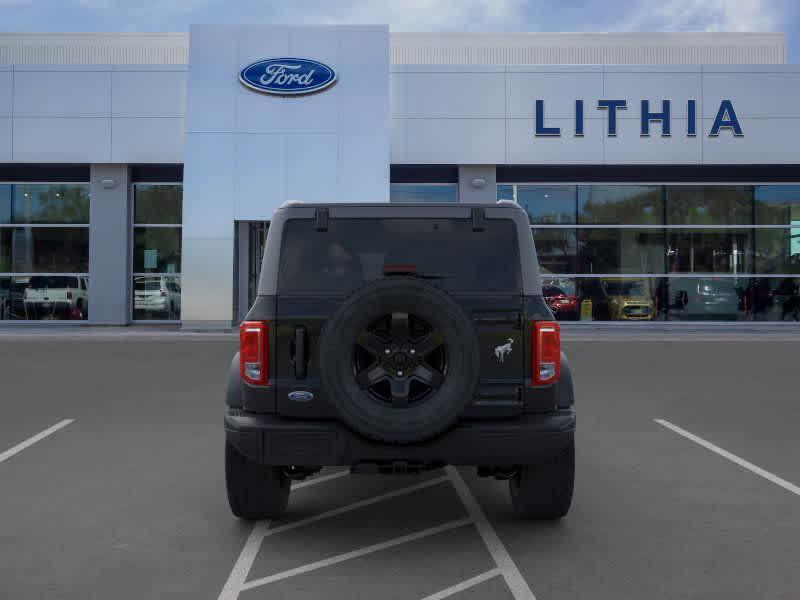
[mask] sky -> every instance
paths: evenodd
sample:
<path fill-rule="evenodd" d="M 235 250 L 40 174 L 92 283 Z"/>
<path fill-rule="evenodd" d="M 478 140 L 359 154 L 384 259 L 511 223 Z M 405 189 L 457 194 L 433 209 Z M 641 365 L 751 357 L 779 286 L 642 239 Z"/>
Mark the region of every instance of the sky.
<path fill-rule="evenodd" d="M 555 32 L 586 31 L 636 32 L 649 31 L 768 31 L 786 33 L 788 62 L 800 63 L 800 0 L 623 0 L 613 3 L 606 0 L 554 0 L 540 1 L 506 0 L 295 0 L 277 1 L 245 0 L 0 0 L 0 31 L 36 32 L 67 31 L 186 31 L 191 23 L 357 24 L 366 23 L 389 23 L 391 31 L 533 31 Z"/>

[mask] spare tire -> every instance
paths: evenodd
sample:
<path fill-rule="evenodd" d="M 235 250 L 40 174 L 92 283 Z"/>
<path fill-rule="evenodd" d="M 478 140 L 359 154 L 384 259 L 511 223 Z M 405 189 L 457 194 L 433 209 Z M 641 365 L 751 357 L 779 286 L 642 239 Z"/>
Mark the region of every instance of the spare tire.
<path fill-rule="evenodd" d="M 321 380 L 329 400 L 344 423 L 360 434 L 382 442 L 411 443 L 429 439 L 444 431 L 457 420 L 473 397 L 478 382 L 480 361 L 478 339 L 472 323 L 461 307 L 445 292 L 419 279 L 396 276 L 367 284 L 348 297 L 330 318 L 323 328 L 320 345 Z"/>

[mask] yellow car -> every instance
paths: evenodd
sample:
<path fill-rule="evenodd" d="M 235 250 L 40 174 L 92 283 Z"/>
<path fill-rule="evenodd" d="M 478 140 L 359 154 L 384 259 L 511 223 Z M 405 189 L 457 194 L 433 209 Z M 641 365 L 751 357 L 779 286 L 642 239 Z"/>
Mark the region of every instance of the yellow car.
<path fill-rule="evenodd" d="M 613 320 L 653 320 L 655 316 L 655 306 L 650 284 L 647 280 L 618 278 L 601 280 L 601 287 L 603 298 L 608 310 L 608 319 Z"/>

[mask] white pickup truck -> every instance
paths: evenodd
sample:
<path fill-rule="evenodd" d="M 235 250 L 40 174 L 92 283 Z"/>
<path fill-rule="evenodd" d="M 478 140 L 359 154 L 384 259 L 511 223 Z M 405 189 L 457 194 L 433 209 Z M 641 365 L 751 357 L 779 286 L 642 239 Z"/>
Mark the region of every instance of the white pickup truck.
<path fill-rule="evenodd" d="M 179 279 L 162 275 L 155 275 L 151 276 L 137 276 L 134 281 L 134 320 L 160 319 L 177 320 L 180 316 L 181 297 Z"/>
<path fill-rule="evenodd" d="M 85 319 L 88 305 L 88 291 L 87 278 L 78 276 L 46 275 L 33 275 L 30 279 L 23 296 L 25 319 Z"/>

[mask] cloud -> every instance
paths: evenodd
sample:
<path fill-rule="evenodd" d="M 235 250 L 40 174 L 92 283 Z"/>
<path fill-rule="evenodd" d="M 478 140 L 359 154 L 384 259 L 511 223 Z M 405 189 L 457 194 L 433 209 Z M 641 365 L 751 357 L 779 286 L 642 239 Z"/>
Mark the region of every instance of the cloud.
<path fill-rule="evenodd" d="M 76 6 L 92 12 L 123 17 L 132 14 L 146 14 L 155 19 L 164 15 L 190 15 L 210 5 L 214 4 L 215 0 L 140 0 L 132 2 L 127 0 L 69 0 Z"/>
<path fill-rule="evenodd" d="M 178 27 L 184 30 L 190 22 L 240 22 L 294 24 L 388 24 L 393 31 L 467 31 L 494 30 L 510 28 L 524 29 L 524 14 L 525 0 L 298 0 L 278 2 L 265 2 L 261 0 L 140 0 L 133 2 L 126 0 L 57 0 L 97 17 L 125 23 L 126 30 L 133 26 L 148 29 L 158 29 L 154 22 L 162 22 L 161 28 Z M 0 4 L 12 2 L 29 2 L 33 0 L 0 0 Z"/>
<path fill-rule="evenodd" d="M 627 31 L 720 31 L 740 32 L 757 31 L 776 31 L 782 23 L 782 11 L 777 5 L 767 0 L 663 0 L 657 3 L 643 2 L 628 19 L 623 20 L 620 29 Z"/>
<path fill-rule="evenodd" d="M 494 29 L 512 23 L 520 23 L 519 17 L 523 4 L 522 0 L 392 0 L 381 2 L 374 0 L 357 0 L 346 2 L 341 1 L 321 2 L 308 10 L 303 10 L 301 4 L 283 12 L 286 22 L 338 24 L 388 23 L 393 31 L 459 30 L 464 31 Z"/>
<path fill-rule="evenodd" d="M 797 19 L 791 14 L 795 9 L 797 0 L 637 0 L 614 4 L 603 3 L 594 0 L 274 0 L 0 0 L 0 8 L 15 15 L 13 29 L 45 28 L 50 29 L 149 30 L 186 30 L 190 23 L 233 23 L 238 22 L 304 24 L 389 24 L 392 31 L 741 31 L 769 31 L 784 30 Z"/>

